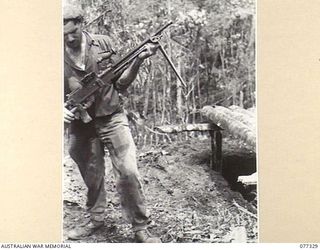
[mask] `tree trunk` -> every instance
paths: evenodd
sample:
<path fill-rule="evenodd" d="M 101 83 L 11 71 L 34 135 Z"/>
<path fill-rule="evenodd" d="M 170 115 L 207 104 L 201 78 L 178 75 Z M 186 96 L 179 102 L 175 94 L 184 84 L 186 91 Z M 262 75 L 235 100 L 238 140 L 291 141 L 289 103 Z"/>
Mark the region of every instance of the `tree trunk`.
<path fill-rule="evenodd" d="M 146 117 L 148 113 L 149 102 L 150 96 L 150 89 L 149 80 L 148 82 L 149 78 L 148 76 L 147 78 L 144 85 L 145 89 L 145 93 L 144 95 L 145 99 L 144 102 L 143 115 Z"/>
<path fill-rule="evenodd" d="M 177 79 L 177 85 L 176 83 L 177 89 L 177 97 L 176 95 L 177 101 L 176 105 L 177 109 L 178 115 L 180 122 L 183 118 L 182 109 L 182 88 L 181 83 L 179 79 Z M 181 72 L 181 68 L 180 61 L 178 61 L 178 65 L 177 70 L 180 75 Z"/>

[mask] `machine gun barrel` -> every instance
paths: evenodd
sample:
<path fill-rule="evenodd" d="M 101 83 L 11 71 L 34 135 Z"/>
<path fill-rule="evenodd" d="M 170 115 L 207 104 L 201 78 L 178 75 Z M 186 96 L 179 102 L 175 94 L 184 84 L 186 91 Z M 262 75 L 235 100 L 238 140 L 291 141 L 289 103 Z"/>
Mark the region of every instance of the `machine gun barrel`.
<path fill-rule="evenodd" d="M 161 35 L 161 33 L 173 23 L 172 20 L 165 25 L 160 28 L 152 35 L 146 39 L 137 46 L 112 66 L 114 74 L 116 74 L 120 71 L 127 65 L 132 62 L 132 60 L 138 56 L 144 49 L 144 45 L 151 42 L 153 43 L 157 43 L 158 41 L 157 37 Z M 106 71 L 99 74 L 99 77 L 103 77 L 104 75 L 109 73 L 109 71 Z"/>

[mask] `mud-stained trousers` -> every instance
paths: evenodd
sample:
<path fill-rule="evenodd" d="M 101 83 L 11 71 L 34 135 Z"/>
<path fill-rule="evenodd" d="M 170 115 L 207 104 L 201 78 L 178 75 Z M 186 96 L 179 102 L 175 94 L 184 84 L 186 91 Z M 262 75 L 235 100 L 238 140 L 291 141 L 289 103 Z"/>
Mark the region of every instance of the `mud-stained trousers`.
<path fill-rule="evenodd" d="M 126 115 L 122 113 L 117 113 L 110 116 L 96 118 L 88 124 L 84 124 L 79 121 L 74 121 L 71 126 L 70 131 L 70 147 L 69 152 L 71 157 L 77 164 L 83 179 L 88 189 L 87 201 L 87 205 L 91 220 L 94 224 L 99 223 L 105 219 L 106 197 L 104 183 L 105 168 L 104 163 L 104 152 L 103 147 L 106 146 L 109 151 L 115 177 L 116 181 L 116 188 L 120 195 L 120 200 L 124 217 L 132 226 L 134 231 L 144 229 L 150 221 L 147 214 L 144 195 L 137 166 L 136 157 L 136 148 L 128 125 L 128 121 Z"/>

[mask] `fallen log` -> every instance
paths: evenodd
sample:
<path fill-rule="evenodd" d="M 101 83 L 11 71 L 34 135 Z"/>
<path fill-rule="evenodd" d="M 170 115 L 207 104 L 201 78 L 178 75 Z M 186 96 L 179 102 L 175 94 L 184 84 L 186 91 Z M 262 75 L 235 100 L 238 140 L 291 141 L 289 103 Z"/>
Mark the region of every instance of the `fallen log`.
<path fill-rule="evenodd" d="M 254 113 L 236 106 L 232 106 L 227 109 L 230 110 L 230 116 L 239 121 L 240 121 L 246 125 L 251 128 L 252 132 L 256 130 L 256 121 Z M 236 107 L 238 108 L 235 108 Z"/>
<path fill-rule="evenodd" d="M 210 121 L 220 126 L 226 130 L 235 137 L 242 140 L 254 150 L 256 146 L 256 132 L 253 126 L 249 126 L 244 123 L 243 120 L 234 117 L 233 112 L 229 109 L 224 107 L 218 106 L 213 107 L 211 106 L 206 106 L 201 109 L 201 114 L 207 118 Z"/>
<path fill-rule="evenodd" d="M 255 108 L 245 109 L 240 107 L 236 105 L 231 105 L 231 106 L 227 108 L 231 109 L 229 110 L 236 111 L 252 118 L 255 118 Z"/>
<path fill-rule="evenodd" d="M 156 127 L 155 129 L 163 133 L 178 133 L 188 131 L 206 131 L 214 129 L 212 127 L 213 125 L 209 123 L 205 123 L 201 124 L 200 123 L 198 124 L 189 124 L 171 125 L 165 125 Z"/>

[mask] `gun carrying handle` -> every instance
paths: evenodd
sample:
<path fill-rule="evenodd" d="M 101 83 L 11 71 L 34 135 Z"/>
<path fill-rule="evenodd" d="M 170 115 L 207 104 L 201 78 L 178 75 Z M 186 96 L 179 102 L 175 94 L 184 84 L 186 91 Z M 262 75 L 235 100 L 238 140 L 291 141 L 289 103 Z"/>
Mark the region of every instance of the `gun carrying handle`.
<path fill-rule="evenodd" d="M 164 49 L 163 48 L 161 44 L 159 43 L 161 42 L 158 42 L 159 46 L 159 48 L 165 58 L 168 62 L 171 67 L 180 81 L 184 87 L 187 87 L 186 83 L 184 81 L 177 70 L 176 69 L 174 65 Z"/>

